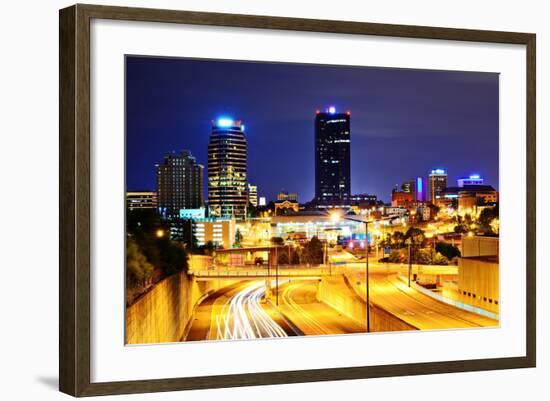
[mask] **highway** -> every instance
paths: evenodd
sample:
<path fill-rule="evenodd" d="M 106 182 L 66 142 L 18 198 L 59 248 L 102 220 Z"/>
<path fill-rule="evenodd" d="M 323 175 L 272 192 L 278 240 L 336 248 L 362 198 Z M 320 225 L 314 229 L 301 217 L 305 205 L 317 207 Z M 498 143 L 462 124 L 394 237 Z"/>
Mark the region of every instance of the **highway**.
<path fill-rule="evenodd" d="M 212 315 L 209 339 L 223 340 L 283 337 L 287 337 L 287 333 L 262 307 L 260 303 L 265 293 L 265 281 L 259 281 L 241 286 L 239 291 L 217 308 Z"/>
<path fill-rule="evenodd" d="M 317 299 L 318 280 L 286 279 L 279 286 L 279 306 L 275 305 L 275 289 L 273 284 L 271 302 L 265 302 L 265 280 L 239 281 L 212 294 L 200 303 L 195 312 L 195 317 L 185 341 L 208 340 L 225 340 L 271 338 L 278 338 L 300 335 L 328 335 L 365 332 L 364 322 L 355 320 Z M 396 273 L 378 271 L 370 274 L 370 301 L 374 304 L 417 329 L 423 330 L 492 327 L 498 326 L 498 321 L 443 303 L 407 286 Z M 331 291 L 340 295 L 353 290 L 364 300 L 365 288 L 364 268 L 347 268 L 345 272 L 347 283 L 342 279 L 338 282 L 337 277 L 325 279 L 332 283 Z"/>
<path fill-rule="evenodd" d="M 206 298 L 198 307 L 195 314 L 195 319 L 185 341 L 208 340 L 248 339 L 286 337 L 297 334 L 275 310 L 262 304 L 265 293 L 265 281 L 241 282 L 218 291 Z"/>
<path fill-rule="evenodd" d="M 302 332 L 306 335 L 324 335 L 335 334 L 358 333 L 365 332 L 365 326 L 360 324 L 344 315 L 327 305 L 317 300 L 316 295 L 318 282 L 314 281 L 294 281 L 282 286 L 280 292 L 280 302 L 279 309 L 284 316 L 289 320 Z"/>
<path fill-rule="evenodd" d="M 498 321 L 445 304 L 427 296 L 409 287 L 394 274 L 370 274 L 370 301 L 397 317 L 421 330 L 446 329 L 481 327 L 498 327 Z M 347 275 L 350 283 L 364 299 L 364 272 L 357 271 L 356 273 Z"/>

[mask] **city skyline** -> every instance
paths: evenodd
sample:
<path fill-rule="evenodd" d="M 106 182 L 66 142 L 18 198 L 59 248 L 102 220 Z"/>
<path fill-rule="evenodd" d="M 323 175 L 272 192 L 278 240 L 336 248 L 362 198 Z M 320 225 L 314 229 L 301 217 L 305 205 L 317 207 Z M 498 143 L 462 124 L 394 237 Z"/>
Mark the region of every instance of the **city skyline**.
<path fill-rule="evenodd" d="M 207 149 L 212 120 L 225 117 L 244 121 L 248 144 L 248 181 L 258 186 L 258 195 L 273 200 L 282 189 L 298 193 L 302 201 L 311 201 L 314 195 L 314 124 L 316 110 L 334 106 L 339 111 L 351 111 L 351 194 L 370 193 L 387 202 L 395 185 L 417 176 L 427 177 L 434 167 L 444 167 L 449 174 L 449 183 L 473 173 L 479 173 L 498 190 L 498 74 L 301 65 L 137 57 L 127 57 L 127 189 L 155 189 L 155 167 L 169 151 L 190 150 L 200 164 L 207 165 Z M 263 79 L 263 88 L 252 96 L 250 91 Z M 296 84 L 298 91 L 285 93 L 289 84 Z M 358 96 L 358 88 L 366 86 L 372 90 L 363 90 L 364 96 Z M 221 72 L 234 78 L 224 80 L 219 77 Z M 359 84 L 344 87 L 346 82 Z"/>

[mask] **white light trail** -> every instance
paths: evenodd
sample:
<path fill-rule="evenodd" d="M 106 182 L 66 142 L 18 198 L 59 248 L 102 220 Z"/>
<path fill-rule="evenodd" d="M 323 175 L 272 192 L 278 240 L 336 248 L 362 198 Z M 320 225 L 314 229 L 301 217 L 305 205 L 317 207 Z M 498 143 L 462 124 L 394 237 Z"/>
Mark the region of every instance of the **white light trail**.
<path fill-rule="evenodd" d="M 217 339 L 250 339 L 261 338 L 288 337 L 283 328 L 276 321 L 275 322 L 263 308 L 260 303 L 265 294 L 265 286 L 264 282 L 256 282 L 247 286 L 226 302 L 221 311 L 216 317 L 217 335 Z"/>

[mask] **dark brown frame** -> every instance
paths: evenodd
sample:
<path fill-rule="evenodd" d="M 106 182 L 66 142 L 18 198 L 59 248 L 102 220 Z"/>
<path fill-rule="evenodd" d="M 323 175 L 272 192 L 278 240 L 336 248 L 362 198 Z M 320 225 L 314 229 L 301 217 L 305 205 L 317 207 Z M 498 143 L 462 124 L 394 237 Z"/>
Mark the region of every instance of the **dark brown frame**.
<path fill-rule="evenodd" d="M 61 391 L 74 396 L 85 396 L 213 388 L 397 376 L 534 367 L 536 363 L 536 269 L 535 261 L 536 241 L 536 127 L 536 34 L 381 24 L 244 15 L 86 5 L 79 4 L 60 10 L 59 18 L 60 36 L 60 102 L 59 107 L 60 141 L 60 238 L 59 347 L 59 387 Z M 518 357 L 324 369 L 236 374 L 228 375 L 94 383 L 90 382 L 90 97 L 90 22 L 92 18 L 252 28 L 433 39 L 526 45 L 527 86 L 527 152 L 526 279 L 526 356 Z"/>

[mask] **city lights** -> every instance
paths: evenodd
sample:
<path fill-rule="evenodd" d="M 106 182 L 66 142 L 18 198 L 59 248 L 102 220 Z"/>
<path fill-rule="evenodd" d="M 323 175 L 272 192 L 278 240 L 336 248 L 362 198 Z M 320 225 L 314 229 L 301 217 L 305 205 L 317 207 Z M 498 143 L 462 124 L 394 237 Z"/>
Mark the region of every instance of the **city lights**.
<path fill-rule="evenodd" d="M 234 125 L 234 121 L 232 119 L 223 117 L 217 120 L 217 126 L 225 128 L 230 127 Z"/>
<path fill-rule="evenodd" d="M 272 98 L 262 84 L 254 85 L 254 91 L 239 90 L 240 76 L 235 76 L 236 84 L 223 93 L 219 81 L 185 97 L 193 101 L 185 108 L 198 111 L 185 116 L 186 128 L 169 130 L 174 137 L 162 145 L 167 153 L 144 178 L 157 181 L 127 192 L 127 276 L 128 344 L 156 342 L 160 331 L 166 341 L 232 340 L 363 333 L 390 330 L 425 330 L 499 326 L 498 236 L 499 232 L 498 189 L 483 183 L 498 178 L 485 151 L 478 162 L 470 156 L 471 141 L 464 150 L 457 145 L 461 136 L 450 137 L 454 142 L 437 143 L 415 137 L 416 125 L 401 127 L 412 136 L 407 144 L 364 135 L 374 101 L 363 104 L 345 96 L 345 87 L 319 97 L 319 88 L 326 88 L 327 82 L 317 81 L 307 103 L 292 101 L 309 89 L 303 85 L 295 94 L 275 88 L 286 98 Z M 392 130 L 400 111 L 384 110 L 373 124 L 382 131 Z M 209 143 L 205 143 L 204 110 L 217 110 L 209 118 Z M 144 154 L 158 152 L 160 136 L 142 148 Z M 144 315 L 140 308 L 151 314 L 153 323 L 133 324 Z M 175 320 L 176 329 L 156 325 Z M 176 306 L 183 302 L 191 313 L 182 313 Z M 244 129 L 252 120 L 252 139 Z M 154 299 L 155 308 L 149 307 L 144 297 Z M 281 111 L 277 105 L 288 101 L 288 107 Z M 428 131 L 441 132 L 447 125 Z M 371 95 L 369 89 L 356 98 Z M 211 85 L 215 90 L 204 99 Z M 181 285 L 182 279 L 194 286 Z"/>

